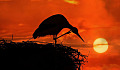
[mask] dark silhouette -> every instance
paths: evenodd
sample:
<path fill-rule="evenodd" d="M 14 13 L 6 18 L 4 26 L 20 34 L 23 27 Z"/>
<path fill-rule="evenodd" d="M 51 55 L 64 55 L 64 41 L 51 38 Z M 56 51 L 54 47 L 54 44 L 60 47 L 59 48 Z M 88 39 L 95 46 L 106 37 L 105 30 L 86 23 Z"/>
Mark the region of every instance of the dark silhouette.
<path fill-rule="evenodd" d="M 78 70 L 76 69 L 80 70 L 80 68 L 81 64 L 85 62 L 84 57 L 86 56 L 82 56 L 82 54 L 77 50 L 70 47 L 65 46 L 58 44 L 57 43 L 55 48 L 52 43 L 44 44 L 38 44 L 35 42 L 31 41 L 23 42 L 25 41 L 21 42 L 15 42 L 4 40 L 0 40 L 0 61 L 1 69 L 9 69 L 7 68 L 12 69 L 25 69 L 30 70 L 28 69 L 39 70 Z M 81 58 L 83 59 L 80 59 Z"/>
<path fill-rule="evenodd" d="M 49 35 L 56 35 L 57 38 L 57 34 L 64 28 L 68 28 L 74 33 L 81 38 L 83 42 L 84 42 L 84 41 L 80 35 L 78 33 L 78 29 L 77 28 L 72 26 L 73 25 L 70 25 L 66 18 L 62 15 L 60 14 L 55 14 L 57 15 L 53 15 L 43 21 L 35 31 L 33 34 L 33 38 L 36 39 L 38 37 Z M 70 33 L 70 31 L 66 33 L 66 34 Z"/>

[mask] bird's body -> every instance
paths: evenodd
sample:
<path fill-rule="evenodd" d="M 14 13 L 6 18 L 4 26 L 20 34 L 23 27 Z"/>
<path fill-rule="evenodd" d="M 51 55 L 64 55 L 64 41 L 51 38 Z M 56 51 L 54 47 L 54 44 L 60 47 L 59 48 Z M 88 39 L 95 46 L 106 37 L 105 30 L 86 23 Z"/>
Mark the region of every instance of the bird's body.
<path fill-rule="evenodd" d="M 69 23 L 66 18 L 62 15 L 60 14 L 55 14 L 57 15 L 53 15 L 44 20 L 35 31 L 33 34 L 34 39 L 35 39 L 39 36 L 53 35 L 57 35 L 63 28 L 70 28 L 68 29 L 72 30 L 72 32 L 80 36 L 78 33 L 78 32 L 77 28 L 76 28 L 69 24 Z"/>
<path fill-rule="evenodd" d="M 34 34 L 36 34 L 40 36 L 51 35 L 56 35 L 64 28 L 72 28 L 72 27 L 64 16 L 60 14 L 56 14 L 58 15 L 54 15 L 46 19 L 39 25 L 38 30 L 37 28 Z"/>

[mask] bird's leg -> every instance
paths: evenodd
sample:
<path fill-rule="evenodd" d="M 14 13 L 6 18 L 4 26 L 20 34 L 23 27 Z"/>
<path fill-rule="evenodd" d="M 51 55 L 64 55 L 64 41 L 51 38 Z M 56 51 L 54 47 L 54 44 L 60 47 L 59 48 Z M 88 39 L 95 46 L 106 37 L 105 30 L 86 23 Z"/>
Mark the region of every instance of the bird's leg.
<path fill-rule="evenodd" d="M 55 40 L 54 48 L 56 46 L 57 40 L 57 35 L 53 35 L 53 40 Z"/>
<path fill-rule="evenodd" d="M 57 39 L 67 34 L 71 33 L 71 30 L 62 35 L 58 37 L 57 38 Z"/>

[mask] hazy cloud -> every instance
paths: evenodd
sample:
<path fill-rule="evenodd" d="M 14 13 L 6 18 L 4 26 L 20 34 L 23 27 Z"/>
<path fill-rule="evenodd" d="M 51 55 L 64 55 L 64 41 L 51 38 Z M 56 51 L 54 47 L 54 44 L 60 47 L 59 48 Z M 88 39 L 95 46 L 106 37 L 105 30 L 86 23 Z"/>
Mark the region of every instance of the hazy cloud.
<path fill-rule="evenodd" d="M 120 9 L 120 0 L 103 0 L 105 3 L 105 7 L 109 14 L 112 15 L 115 20 L 120 22 L 120 19 L 119 21 L 120 17 L 120 13 L 119 15 Z"/>
<path fill-rule="evenodd" d="M 66 2 L 72 4 L 76 4 L 77 6 L 78 2 L 79 1 L 73 0 L 63 0 Z"/>

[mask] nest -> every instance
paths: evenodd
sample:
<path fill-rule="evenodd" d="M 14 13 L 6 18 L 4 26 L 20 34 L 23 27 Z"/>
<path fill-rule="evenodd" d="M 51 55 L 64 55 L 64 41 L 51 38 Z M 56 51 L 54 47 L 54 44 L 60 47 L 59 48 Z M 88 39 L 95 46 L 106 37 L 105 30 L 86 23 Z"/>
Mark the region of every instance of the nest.
<path fill-rule="evenodd" d="M 44 70 L 78 70 L 76 69 L 80 70 L 81 65 L 85 63 L 86 61 L 87 63 L 87 57 L 89 56 L 83 55 L 77 50 L 67 46 L 59 45 L 61 44 L 56 44 L 55 48 L 54 46 L 55 45 L 51 43 L 43 44 L 37 44 L 37 43 L 32 41 L 24 42 L 15 42 L 9 41 L 9 42 L 6 40 L 0 40 L 0 62 L 2 66 L 1 65 L 1 69 L 3 66 L 4 70 L 5 68 L 14 69 L 31 69 L 31 68 L 35 70 L 35 69 Z"/>

